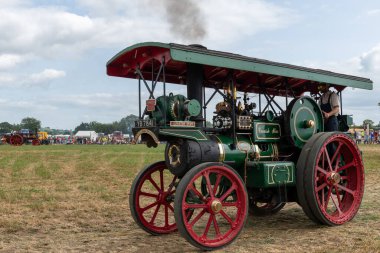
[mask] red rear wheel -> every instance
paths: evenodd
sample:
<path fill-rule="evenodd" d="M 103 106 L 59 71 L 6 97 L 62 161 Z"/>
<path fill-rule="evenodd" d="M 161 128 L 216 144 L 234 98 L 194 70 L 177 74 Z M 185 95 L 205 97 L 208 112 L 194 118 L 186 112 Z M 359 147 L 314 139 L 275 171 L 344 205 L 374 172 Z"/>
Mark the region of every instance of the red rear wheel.
<path fill-rule="evenodd" d="M 247 217 L 248 207 L 248 195 L 244 184 L 238 173 L 230 167 L 221 163 L 203 163 L 189 170 L 181 180 L 178 186 L 175 198 L 175 216 L 178 229 L 181 235 L 193 245 L 204 250 L 210 250 L 220 248 L 227 245 L 237 238 L 243 228 Z M 187 212 L 192 212 L 192 217 L 188 217 Z"/>
<path fill-rule="evenodd" d="M 306 196 L 307 203 L 315 216 L 322 224 L 333 225 L 339 225 L 349 221 L 355 216 L 360 206 L 364 190 L 364 168 L 360 152 L 352 139 L 347 135 L 340 133 L 326 133 L 312 146 L 309 157 L 305 167 L 304 180 L 305 186 L 303 191 Z"/>
<path fill-rule="evenodd" d="M 170 173 L 166 166 L 165 162 L 161 161 L 146 167 L 138 174 L 133 183 L 130 192 L 130 196 L 129 203 L 132 216 L 137 224 L 148 233 L 155 235 L 164 234 L 176 231 L 176 226 L 174 216 L 174 210 L 173 205 L 175 189 L 177 177 Z"/>
<path fill-rule="evenodd" d="M 18 134 L 15 134 L 11 136 L 10 139 L 10 144 L 16 146 L 21 146 L 23 144 L 23 140 L 24 141 L 22 136 Z"/>

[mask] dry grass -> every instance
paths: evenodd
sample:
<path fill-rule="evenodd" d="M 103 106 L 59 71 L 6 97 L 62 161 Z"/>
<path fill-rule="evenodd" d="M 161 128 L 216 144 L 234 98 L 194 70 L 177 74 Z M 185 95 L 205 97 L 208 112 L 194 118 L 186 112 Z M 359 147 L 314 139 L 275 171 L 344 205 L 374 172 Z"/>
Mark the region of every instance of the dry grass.
<path fill-rule="evenodd" d="M 169 252 L 198 251 L 176 233 L 170 235 L 157 237 L 151 236 L 139 229 L 130 216 L 128 201 L 129 188 L 134 177 L 143 166 L 163 158 L 163 146 L 156 149 L 148 149 L 143 146 L 49 146 L 34 147 L 30 146 L 12 147 L 7 145 L 0 148 L 0 252 L 11 252 L 19 251 L 38 252 L 66 252 L 70 251 L 103 252 Z M 366 168 L 366 185 L 365 194 L 361 208 L 355 219 L 347 224 L 337 227 L 326 227 L 315 225 L 303 213 L 300 207 L 295 204 L 288 204 L 279 214 L 265 218 L 249 217 L 245 229 L 234 243 L 221 251 L 234 252 L 380 252 L 380 145 L 376 146 L 361 146 Z"/>

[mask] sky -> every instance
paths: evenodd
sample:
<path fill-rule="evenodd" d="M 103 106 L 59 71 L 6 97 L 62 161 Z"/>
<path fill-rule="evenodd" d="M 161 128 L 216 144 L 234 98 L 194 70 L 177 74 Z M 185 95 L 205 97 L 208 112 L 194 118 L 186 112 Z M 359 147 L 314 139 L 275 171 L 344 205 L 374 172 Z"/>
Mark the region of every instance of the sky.
<path fill-rule="evenodd" d="M 357 125 L 365 119 L 372 119 L 376 124 L 380 122 L 380 35 L 378 27 L 380 23 L 380 3 L 376 0 L 359 1 L 349 0 L 324 1 L 228 0 L 90 0 L 0 0 L 0 122 L 19 123 L 26 117 L 38 118 L 44 127 L 60 129 L 73 129 L 82 122 L 96 121 L 106 123 L 117 121 L 130 114 L 138 114 L 137 81 L 106 76 L 106 62 L 124 48 L 140 42 L 153 41 L 168 43 L 201 44 L 210 49 L 225 51 L 253 57 L 327 70 L 369 78 L 375 83 L 372 91 L 348 88 L 343 91 L 343 114 L 352 114 Z M 174 93 L 184 92 L 184 87 L 172 86 Z"/>

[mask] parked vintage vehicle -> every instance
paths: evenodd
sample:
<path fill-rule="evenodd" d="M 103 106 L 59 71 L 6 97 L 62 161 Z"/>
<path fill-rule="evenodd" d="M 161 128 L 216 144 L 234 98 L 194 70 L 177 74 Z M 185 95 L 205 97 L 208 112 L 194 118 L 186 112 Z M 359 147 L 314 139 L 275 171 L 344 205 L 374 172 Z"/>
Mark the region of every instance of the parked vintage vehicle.
<path fill-rule="evenodd" d="M 155 235 L 170 233 L 178 230 L 185 239 L 198 248 L 206 250 L 216 249 L 229 244 L 238 236 L 245 224 L 249 212 L 255 215 L 271 215 L 282 209 L 287 202 L 297 202 L 312 221 L 326 225 L 342 225 L 355 217 L 361 203 L 364 187 L 364 169 L 361 154 L 354 141 L 343 132 L 324 132 L 324 120 L 320 107 L 316 101 L 320 96 L 318 89 L 319 84 L 328 84 L 337 90 L 342 103 L 342 92 L 347 86 L 359 89 L 372 89 L 372 81 L 364 78 L 248 57 L 224 52 L 209 50 L 203 46 L 155 43 L 148 42 L 131 46 L 114 56 L 107 64 L 107 75 L 137 79 L 139 95 L 139 119 L 133 129 L 135 141 L 140 138 L 149 147 L 157 147 L 160 142 L 166 142 L 165 160 L 154 163 L 142 169 L 133 182 L 130 194 L 130 209 L 135 222 L 148 233 Z M 215 102 L 216 94 L 222 99 L 216 103 L 211 129 L 206 127 L 207 106 Z M 174 94 L 167 91 L 167 83 L 187 85 L 187 94 Z M 141 88 L 146 87 L 148 96 L 143 106 Z M 156 95 L 159 85 L 164 94 Z M 252 95 L 256 96 L 256 104 L 249 99 Z"/>
<path fill-rule="evenodd" d="M 29 129 L 20 129 L 22 130 L 12 132 L 12 133 L 4 135 L 5 142 L 11 145 L 16 146 L 20 146 L 27 143 L 30 143 L 35 146 L 43 144 L 49 144 L 47 137 L 47 132 L 41 132 L 33 131 Z"/>

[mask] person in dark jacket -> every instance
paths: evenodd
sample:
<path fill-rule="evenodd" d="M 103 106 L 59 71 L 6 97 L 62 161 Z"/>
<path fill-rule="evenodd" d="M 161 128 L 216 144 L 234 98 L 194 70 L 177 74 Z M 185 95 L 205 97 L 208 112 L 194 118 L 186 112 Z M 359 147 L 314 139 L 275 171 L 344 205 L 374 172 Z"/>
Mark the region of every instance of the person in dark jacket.
<path fill-rule="evenodd" d="M 329 90 L 329 85 L 327 84 L 321 84 L 318 86 L 318 90 L 322 93 L 319 103 L 321 109 L 324 117 L 324 131 L 327 132 L 338 131 L 338 121 L 337 117 L 339 113 L 340 109 L 339 96 L 334 92 Z"/>

